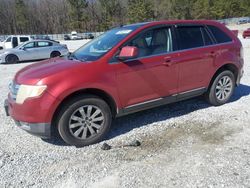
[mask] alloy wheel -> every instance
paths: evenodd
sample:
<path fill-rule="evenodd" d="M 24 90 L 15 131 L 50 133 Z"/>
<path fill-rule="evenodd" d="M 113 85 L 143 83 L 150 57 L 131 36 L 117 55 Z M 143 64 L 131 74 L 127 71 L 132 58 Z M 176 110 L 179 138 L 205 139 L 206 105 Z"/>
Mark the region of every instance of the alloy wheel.
<path fill-rule="evenodd" d="M 71 116 L 69 122 L 69 128 L 70 132 L 75 138 L 83 140 L 86 139 L 90 138 L 94 136 L 102 129 L 104 122 L 104 115 L 101 110 L 97 106 L 91 105 L 87 105 L 77 109 Z"/>
<path fill-rule="evenodd" d="M 232 79 L 228 76 L 223 76 L 218 82 L 216 86 L 215 92 L 216 94 L 216 98 L 221 101 L 223 101 L 227 99 L 231 95 L 233 88 L 233 83 Z"/>

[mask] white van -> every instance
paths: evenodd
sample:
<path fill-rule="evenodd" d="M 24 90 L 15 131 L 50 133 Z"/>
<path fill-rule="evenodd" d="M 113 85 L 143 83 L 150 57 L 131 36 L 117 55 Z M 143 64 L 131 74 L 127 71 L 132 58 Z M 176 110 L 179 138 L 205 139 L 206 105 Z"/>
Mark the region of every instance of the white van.
<path fill-rule="evenodd" d="M 72 31 L 71 34 L 70 38 L 72 39 L 70 40 L 77 40 L 78 38 L 78 36 L 76 31 Z"/>
<path fill-rule="evenodd" d="M 33 39 L 29 36 L 19 35 L 21 36 L 9 36 L 3 43 L 3 48 L 6 49 L 14 48 L 22 43 Z"/>

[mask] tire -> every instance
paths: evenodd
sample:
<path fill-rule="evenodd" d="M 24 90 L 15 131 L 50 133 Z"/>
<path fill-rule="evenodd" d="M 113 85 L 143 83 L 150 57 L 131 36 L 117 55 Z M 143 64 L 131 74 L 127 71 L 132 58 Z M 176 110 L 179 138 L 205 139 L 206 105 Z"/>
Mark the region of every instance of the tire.
<path fill-rule="evenodd" d="M 57 51 L 53 51 L 50 56 L 52 58 L 57 57 L 61 55 L 61 53 Z"/>
<path fill-rule="evenodd" d="M 206 98 L 209 103 L 215 106 L 219 106 L 224 104 L 228 102 L 232 95 L 234 91 L 235 87 L 235 78 L 234 74 L 230 71 L 226 70 L 218 74 L 214 80 L 210 88 L 206 94 Z"/>
<path fill-rule="evenodd" d="M 18 63 L 19 60 L 17 56 L 13 54 L 8 54 L 10 55 L 7 55 L 5 59 L 5 63 L 9 64 L 13 64 Z"/>
<path fill-rule="evenodd" d="M 58 131 L 63 140 L 67 143 L 74 146 L 81 147 L 97 143 L 103 139 L 109 130 L 112 122 L 112 118 L 111 111 L 107 103 L 101 99 L 93 95 L 86 95 L 83 97 L 77 97 L 64 104 L 59 115 L 58 127 Z"/>

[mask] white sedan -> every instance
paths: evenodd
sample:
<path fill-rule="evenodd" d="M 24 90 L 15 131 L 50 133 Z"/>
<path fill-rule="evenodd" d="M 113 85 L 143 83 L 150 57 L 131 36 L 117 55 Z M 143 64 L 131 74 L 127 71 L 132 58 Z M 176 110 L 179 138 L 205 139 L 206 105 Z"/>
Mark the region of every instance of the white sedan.
<path fill-rule="evenodd" d="M 69 53 L 68 49 L 66 45 L 62 45 L 59 43 L 54 41 L 44 40 L 35 40 L 31 41 L 28 41 L 12 49 L 0 50 L 0 63 L 5 63 L 9 64 L 21 62 L 22 61 L 39 60 L 51 58 L 63 55 L 67 55 Z"/>

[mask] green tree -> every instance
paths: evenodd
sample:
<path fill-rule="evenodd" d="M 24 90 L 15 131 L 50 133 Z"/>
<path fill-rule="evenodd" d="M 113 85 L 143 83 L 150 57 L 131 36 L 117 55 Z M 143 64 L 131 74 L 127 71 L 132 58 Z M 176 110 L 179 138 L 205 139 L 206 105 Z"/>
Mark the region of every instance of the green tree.
<path fill-rule="evenodd" d="M 104 31 L 108 29 L 113 26 L 116 26 L 117 24 L 121 24 L 122 21 L 123 20 L 118 18 L 120 17 L 121 19 L 122 12 L 122 6 L 119 0 L 99 0 L 100 5 L 101 17 L 101 21 L 99 24 L 99 30 Z"/>
<path fill-rule="evenodd" d="M 24 33 L 27 29 L 28 22 L 27 21 L 27 16 L 26 12 L 27 8 L 26 5 L 25 5 L 23 0 L 15 0 L 15 10 L 16 16 L 15 21 L 16 19 L 16 25 L 15 29 L 16 31 L 14 32 L 20 33 Z"/>
<path fill-rule="evenodd" d="M 152 5 L 151 1 L 145 0 L 128 0 L 128 13 L 127 13 L 129 20 L 128 18 L 129 23 L 141 22 L 144 21 L 153 20 L 155 18 L 153 8 L 152 10 L 153 5 Z"/>
<path fill-rule="evenodd" d="M 87 15 L 86 8 L 88 7 L 88 3 L 87 0 L 68 0 L 70 7 L 69 16 L 70 14 L 70 23 L 71 29 L 80 31 L 85 29 L 84 26 L 85 24 L 88 20 L 89 19 Z"/>

